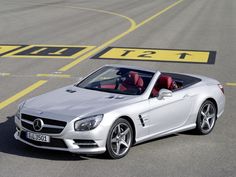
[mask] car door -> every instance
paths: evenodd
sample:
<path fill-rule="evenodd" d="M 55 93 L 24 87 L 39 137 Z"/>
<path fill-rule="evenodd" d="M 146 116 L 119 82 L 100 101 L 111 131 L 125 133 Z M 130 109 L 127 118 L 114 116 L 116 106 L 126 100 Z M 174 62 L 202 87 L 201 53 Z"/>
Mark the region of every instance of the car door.
<path fill-rule="evenodd" d="M 174 129 L 179 127 L 183 125 L 188 118 L 191 112 L 192 103 L 192 99 L 190 95 L 183 90 L 180 90 L 173 93 L 171 97 L 165 97 L 162 99 L 158 99 L 157 97 L 151 98 L 149 100 L 149 108 L 148 112 L 149 124 L 149 132 L 150 134 L 163 133 L 166 131 Z"/>

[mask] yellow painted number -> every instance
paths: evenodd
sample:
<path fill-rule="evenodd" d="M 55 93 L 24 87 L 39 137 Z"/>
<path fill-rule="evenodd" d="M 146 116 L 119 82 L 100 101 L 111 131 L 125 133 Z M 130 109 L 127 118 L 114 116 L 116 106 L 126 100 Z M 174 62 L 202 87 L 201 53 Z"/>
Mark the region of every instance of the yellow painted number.
<path fill-rule="evenodd" d="M 63 52 L 69 49 L 67 48 L 63 48 L 58 51 L 49 53 L 49 55 L 63 55 Z"/>
<path fill-rule="evenodd" d="M 156 54 L 158 52 L 152 51 L 145 51 L 142 53 L 145 53 L 137 56 L 139 57 L 152 58 L 152 55 Z"/>
<path fill-rule="evenodd" d="M 153 58 L 152 57 L 152 55 L 154 55 L 158 52 L 154 51 L 143 51 L 142 54 L 137 55 L 137 57 Z M 124 53 L 120 56 L 124 57 L 127 56 L 132 53 L 137 51 L 135 50 L 124 50 Z"/>
<path fill-rule="evenodd" d="M 43 51 L 49 49 L 47 48 L 43 48 L 39 49 L 35 51 L 30 53 L 30 54 L 35 55 L 36 55 Z"/>
<path fill-rule="evenodd" d="M 63 55 L 63 51 L 64 52 L 69 49 L 67 48 L 63 48 L 55 52 L 51 52 L 47 54 L 50 55 L 60 55 L 58 56 Z M 30 53 L 30 54 L 35 55 L 40 54 L 40 52 L 42 52 L 46 50 L 48 50 L 48 48 L 44 47 L 46 48 L 42 48 Z"/>
<path fill-rule="evenodd" d="M 96 58 L 105 59 L 113 59 L 132 60 L 136 60 L 155 61 L 176 62 L 202 63 L 213 64 L 214 64 L 216 53 L 215 51 L 207 51 L 185 50 L 181 50 L 175 49 L 177 50 L 171 49 L 156 49 L 128 48 L 110 47 L 102 52 L 96 56 Z"/>

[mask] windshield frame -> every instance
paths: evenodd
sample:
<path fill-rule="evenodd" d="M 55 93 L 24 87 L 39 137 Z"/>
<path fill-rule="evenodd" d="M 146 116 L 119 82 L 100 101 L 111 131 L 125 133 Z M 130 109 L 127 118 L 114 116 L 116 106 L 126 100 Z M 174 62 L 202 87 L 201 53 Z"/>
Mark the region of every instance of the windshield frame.
<path fill-rule="evenodd" d="M 107 65 L 105 66 L 100 68 L 90 74 L 78 83 L 77 82 L 74 86 L 78 87 L 79 88 L 91 90 L 104 92 L 109 93 L 119 94 L 124 95 L 137 96 L 142 95 L 146 92 L 148 87 L 152 80 L 155 74 L 155 72 L 153 72 L 146 70 L 139 69 L 119 66 L 119 67 Z M 123 91 L 119 91 L 117 88 L 116 90 L 103 88 L 94 88 L 81 85 L 85 82 L 85 85 L 89 83 L 91 80 L 97 77 L 103 73 L 110 68 L 113 69 L 111 68 L 117 69 L 137 72 L 142 74 L 146 74 L 145 75 L 150 78 L 149 79 L 148 83 L 145 88 L 142 92 L 143 93 L 137 94 L 127 93 Z M 114 77 L 113 79 L 115 79 Z M 87 83 L 86 81 L 87 79 Z M 91 77 L 93 78 L 90 78 Z"/>

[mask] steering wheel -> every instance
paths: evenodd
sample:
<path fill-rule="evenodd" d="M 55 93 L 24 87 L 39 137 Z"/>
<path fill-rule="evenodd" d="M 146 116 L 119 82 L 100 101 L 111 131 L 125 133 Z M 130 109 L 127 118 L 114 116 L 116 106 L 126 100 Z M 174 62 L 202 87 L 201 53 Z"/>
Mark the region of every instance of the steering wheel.
<path fill-rule="evenodd" d="M 118 89 L 119 86 L 121 82 L 121 78 L 119 77 L 117 78 L 116 79 L 116 83 L 115 90 Z"/>

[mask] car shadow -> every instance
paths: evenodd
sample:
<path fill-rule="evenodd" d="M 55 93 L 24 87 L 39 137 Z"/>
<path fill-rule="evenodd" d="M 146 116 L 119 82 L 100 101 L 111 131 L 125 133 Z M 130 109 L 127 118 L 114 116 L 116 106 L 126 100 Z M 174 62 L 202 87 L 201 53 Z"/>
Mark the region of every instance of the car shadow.
<path fill-rule="evenodd" d="M 87 160 L 90 158 L 87 156 L 82 156 L 77 154 L 73 154 L 68 152 L 60 151 L 56 151 L 41 149 L 35 148 L 25 144 L 19 141 L 15 140 L 14 136 L 15 130 L 14 116 L 9 116 L 8 118 L 7 116 L 7 121 L 0 123 L 0 152 L 8 154 L 26 157 L 43 159 L 61 161 L 72 161 Z"/>
<path fill-rule="evenodd" d="M 61 161 L 76 161 L 94 159 L 98 159 L 109 160 L 111 159 L 107 156 L 103 154 L 97 155 L 82 155 L 70 153 L 68 152 L 51 150 L 41 149 L 29 146 L 19 141 L 15 140 L 14 136 L 15 130 L 14 116 L 9 116 L 5 122 L 0 123 L 0 152 L 8 154 L 26 157 L 33 158 L 52 160 Z M 187 132 L 183 132 L 162 137 L 143 142 L 133 146 L 136 147 L 140 146 L 144 144 L 151 143 L 155 141 L 160 141 L 169 138 L 181 135 L 181 134 L 188 135 L 198 135 L 193 131 L 185 131 Z"/>
<path fill-rule="evenodd" d="M 197 134 L 197 131 L 193 130 L 189 130 L 187 131 L 181 132 L 178 134 L 186 135 L 199 136 L 200 136 L 198 132 Z"/>

